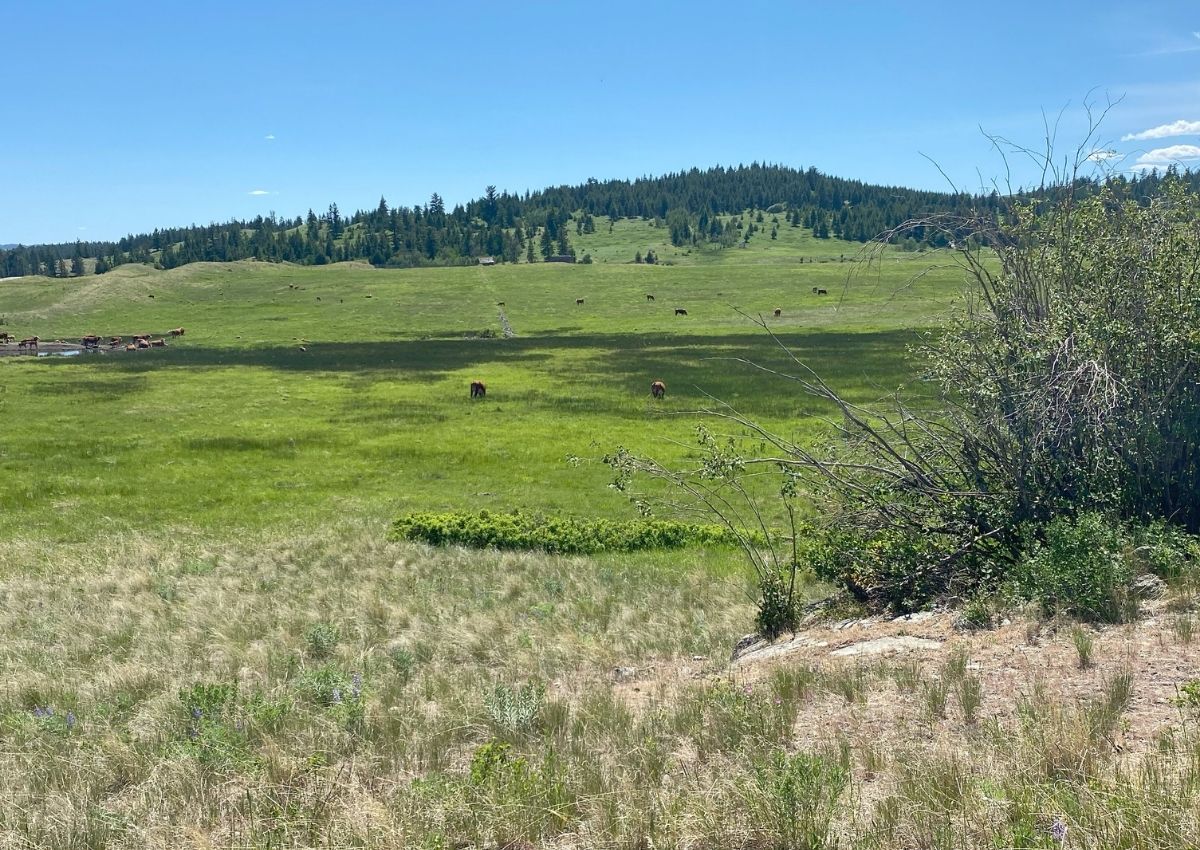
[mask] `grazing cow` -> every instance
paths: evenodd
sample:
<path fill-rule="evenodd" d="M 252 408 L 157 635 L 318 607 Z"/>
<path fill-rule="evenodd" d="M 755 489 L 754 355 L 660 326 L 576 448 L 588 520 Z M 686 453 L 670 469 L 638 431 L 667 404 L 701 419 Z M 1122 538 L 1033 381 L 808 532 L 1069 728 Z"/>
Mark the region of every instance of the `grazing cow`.
<path fill-rule="evenodd" d="M 501 307 L 507 306 L 506 305 L 504 301 L 500 301 L 499 303 L 498 301 L 496 306 Z"/>
<path fill-rule="evenodd" d="M 665 397 L 666 387 L 663 381 L 655 380 L 651 385 L 651 393 L 653 398 L 657 399 L 661 399 Z"/>
<path fill-rule="evenodd" d="M 484 383 L 480 381 L 472 381 L 470 385 L 470 396 L 472 399 L 477 398 L 484 398 L 486 394 L 486 388 Z"/>
<path fill-rule="evenodd" d="M 125 346 L 125 352 L 132 352 L 137 350 L 139 346 L 135 343 L 130 343 Z"/>
<path fill-rule="evenodd" d="M 32 349 L 37 350 L 40 337 L 34 336 L 19 341 L 18 345 L 18 349 Z"/>
<path fill-rule="evenodd" d="M 817 291 L 818 296 L 819 295 L 826 295 L 828 290 L 821 288 L 820 287 Z"/>
<path fill-rule="evenodd" d="M 173 329 L 169 332 L 171 336 L 176 337 L 181 336 L 185 334 L 185 330 L 182 326 L 177 328 Z"/>
<path fill-rule="evenodd" d="M 674 314 L 677 316 L 687 316 L 688 314 L 686 309 L 680 308 L 675 308 Z"/>
<path fill-rule="evenodd" d="M 813 288 L 812 286 L 812 292 L 813 294 L 817 294 L 819 290 L 818 287 L 814 286 Z"/>
<path fill-rule="evenodd" d="M 586 302 L 584 298 L 578 298 L 575 303 L 578 305 L 582 305 Z"/>
<path fill-rule="evenodd" d="M 165 339 L 159 338 L 161 339 L 151 340 L 149 344 L 153 347 L 165 347 L 167 344 Z"/>
<path fill-rule="evenodd" d="M 654 302 L 655 300 L 655 296 L 651 294 L 647 294 L 645 299 L 649 302 Z"/>
<path fill-rule="evenodd" d="M 15 341 L 15 337 L 7 332 L 0 332 L 0 343 L 9 343 Z"/>
<path fill-rule="evenodd" d="M 774 311 L 774 317 L 778 318 L 779 317 L 781 316 L 781 312 L 782 312 L 780 308 L 776 308 Z"/>

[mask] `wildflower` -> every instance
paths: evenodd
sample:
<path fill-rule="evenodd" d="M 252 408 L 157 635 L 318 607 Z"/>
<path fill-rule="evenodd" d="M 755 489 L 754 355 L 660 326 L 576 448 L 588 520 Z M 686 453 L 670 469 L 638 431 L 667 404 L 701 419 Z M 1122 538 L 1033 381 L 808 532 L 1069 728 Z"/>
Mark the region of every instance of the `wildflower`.
<path fill-rule="evenodd" d="M 66 728 L 69 730 L 73 729 L 76 723 L 76 718 L 72 710 L 68 710 L 65 718 Z"/>
<path fill-rule="evenodd" d="M 33 714 L 35 718 L 42 718 L 46 716 L 43 710 L 40 706 L 36 706 L 33 710 Z"/>
<path fill-rule="evenodd" d="M 362 682 L 362 677 L 361 673 L 355 672 L 353 675 L 352 680 L 351 695 L 353 699 L 358 700 L 361 694 Z"/>
<path fill-rule="evenodd" d="M 191 714 L 193 718 L 197 720 L 201 719 L 203 715 L 203 711 L 198 707 L 193 707 Z"/>
<path fill-rule="evenodd" d="M 777 696 L 774 700 L 774 705 L 778 706 L 782 704 L 782 699 L 778 697 Z"/>
<path fill-rule="evenodd" d="M 342 693 L 340 687 L 336 687 L 332 690 L 331 699 L 332 703 L 336 704 L 340 704 L 342 701 Z"/>
<path fill-rule="evenodd" d="M 1061 845 L 1065 842 L 1067 835 L 1067 826 L 1060 818 L 1056 817 L 1050 829 L 1051 837 Z"/>

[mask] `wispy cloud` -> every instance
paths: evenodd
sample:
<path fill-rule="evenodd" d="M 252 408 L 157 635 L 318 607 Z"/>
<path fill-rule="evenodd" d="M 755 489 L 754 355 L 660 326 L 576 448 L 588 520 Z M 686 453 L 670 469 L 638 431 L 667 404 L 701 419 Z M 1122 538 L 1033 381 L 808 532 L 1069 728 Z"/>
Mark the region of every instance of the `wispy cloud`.
<path fill-rule="evenodd" d="M 1157 126 L 1135 133 L 1128 134 L 1122 137 L 1121 141 L 1156 139 L 1184 135 L 1193 135 L 1200 134 L 1200 121 L 1189 121 L 1181 119 L 1170 123 Z"/>
<path fill-rule="evenodd" d="M 247 193 L 248 195 L 255 196 L 263 196 L 271 194 L 268 190 L 256 189 Z"/>
<path fill-rule="evenodd" d="M 1200 146 L 1181 144 L 1152 150 L 1140 155 L 1135 163 L 1130 167 L 1134 170 L 1147 170 L 1175 165 L 1186 164 L 1200 160 Z"/>
<path fill-rule="evenodd" d="M 272 141 L 276 138 L 274 134 L 268 134 L 263 138 L 268 141 Z"/>

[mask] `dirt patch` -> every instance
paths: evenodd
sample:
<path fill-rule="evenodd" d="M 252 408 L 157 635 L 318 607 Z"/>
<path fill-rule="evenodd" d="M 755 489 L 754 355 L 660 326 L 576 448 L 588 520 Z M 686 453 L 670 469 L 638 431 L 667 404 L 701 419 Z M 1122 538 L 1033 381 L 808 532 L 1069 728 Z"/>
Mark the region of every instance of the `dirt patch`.
<path fill-rule="evenodd" d="M 953 613 L 936 613 L 897 618 L 869 617 L 813 627 L 774 642 L 751 642 L 722 670 L 719 664 L 682 660 L 641 669 L 619 668 L 612 678 L 614 689 L 634 710 L 713 676 L 732 677 L 740 684 L 755 687 L 781 668 L 810 667 L 830 674 L 842 669 L 866 668 L 868 682 L 861 702 L 850 702 L 835 693 L 820 692 L 803 707 L 794 731 L 796 745 L 814 745 L 833 732 L 883 748 L 922 741 L 929 745 L 962 743 L 988 719 L 1004 727 L 1016 722 L 1020 702 L 1035 693 L 1068 706 L 1100 698 L 1116 675 L 1130 674 L 1132 697 L 1111 746 L 1121 756 L 1136 756 L 1155 748 L 1160 737 L 1180 725 L 1177 686 L 1200 678 L 1200 635 L 1193 641 L 1184 639 L 1164 601 L 1147 602 L 1141 619 L 1131 624 L 1104 627 L 1082 626 L 1092 640 L 1092 662 L 1082 667 L 1069 624 L 1057 624 L 1016 617 L 993 629 L 974 632 L 958 631 Z M 982 697 L 977 723 L 966 723 L 951 686 L 945 718 L 930 719 L 925 709 L 919 685 L 905 689 L 893 673 L 903 667 L 922 682 L 938 681 L 952 658 L 965 659 L 965 673 L 980 680 Z"/>

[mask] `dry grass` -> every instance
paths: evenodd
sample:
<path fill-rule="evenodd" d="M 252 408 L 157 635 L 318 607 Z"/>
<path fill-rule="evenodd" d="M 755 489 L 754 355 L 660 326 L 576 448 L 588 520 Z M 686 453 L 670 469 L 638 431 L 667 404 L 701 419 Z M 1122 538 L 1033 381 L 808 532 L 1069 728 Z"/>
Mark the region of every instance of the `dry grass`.
<path fill-rule="evenodd" d="M 384 542 L 382 527 L 353 525 L 213 546 L 196 539 L 131 537 L 88 549 L 18 543 L 7 550 L 0 610 L 3 686 L 0 697 L 0 847 L 546 847 L 579 848 L 1055 847 L 1054 822 L 1067 826 L 1069 847 L 1180 847 L 1197 843 L 1200 738 L 1191 709 L 1170 703 L 1178 684 L 1200 677 L 1200 657 L 1170 629 L 1178 606 L 1134 625 L 1095 632 L 1093 665 L 1082 670 L 1069 630 L 1043 634 L 1021 622 L 966 637 L 952 632 L 945 617 L 814 630 L 768 661 L 726 665 L 727 650 L 752 617 L 746 580 L 625 558 L 582 559 L 433 549 Z M 829 652 L 868 637 L 902 633 L 940 640 L 941 649 L 841 661 Z M 939 691 L 941 711 L 930 712 L 929 690 Z"/>

